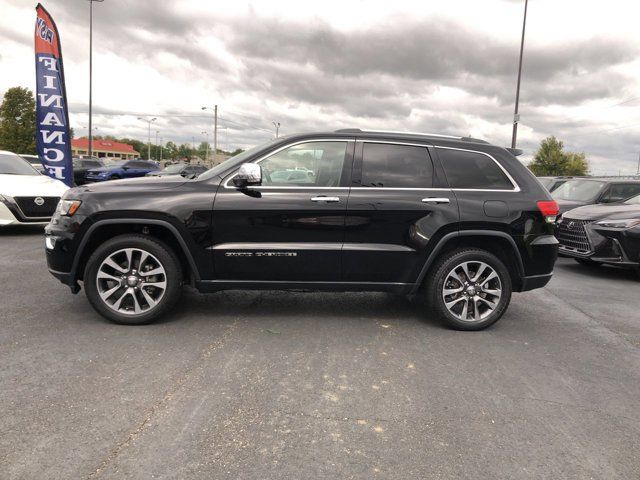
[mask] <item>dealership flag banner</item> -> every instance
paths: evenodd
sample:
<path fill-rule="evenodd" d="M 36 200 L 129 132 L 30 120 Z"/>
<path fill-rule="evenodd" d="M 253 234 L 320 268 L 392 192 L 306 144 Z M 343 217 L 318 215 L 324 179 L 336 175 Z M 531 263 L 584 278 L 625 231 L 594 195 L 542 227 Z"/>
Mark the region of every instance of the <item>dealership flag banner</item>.
<path fill-rule="evenodd" d="M 36 94 L 36 143 L 37 151 L 46 173 L 50 176 L 60 180 L 69 186 L 73 186 L 73 179 L 69 124 L 63 66 L 60 41 L 56 26 L 52 18 L 42 5 L 38 4 L 36 8 L 37 16 L 35 31 Z"/>

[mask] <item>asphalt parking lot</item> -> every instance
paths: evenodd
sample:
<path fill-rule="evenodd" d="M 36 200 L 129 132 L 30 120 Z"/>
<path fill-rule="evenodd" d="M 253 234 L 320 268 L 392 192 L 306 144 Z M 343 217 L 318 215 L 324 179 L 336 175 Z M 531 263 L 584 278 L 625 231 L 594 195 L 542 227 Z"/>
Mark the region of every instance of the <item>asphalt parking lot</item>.
<path fill-rule="evenodd" d="M 469 333 L 450 331 L 424 314 L 422 301 L 384 294 L 345 294 L 262 292 L 225 292 L 206 296 L 187 290 L 179 309 L 162 323 L 141 327 L 111 325 L 93 312 L 82 293 L 76 296 L 47 273 L 40 229 L 0 230 L 0 479 L 168 478 L 247 479 L 296 478 L 501 478 L 640 479 L 640 282 L 628 271 L 586 268 L 564 258 L 559 261 L 554 279 L 545 289 L 514 295 L 509 312 L 490 330 Z"/>

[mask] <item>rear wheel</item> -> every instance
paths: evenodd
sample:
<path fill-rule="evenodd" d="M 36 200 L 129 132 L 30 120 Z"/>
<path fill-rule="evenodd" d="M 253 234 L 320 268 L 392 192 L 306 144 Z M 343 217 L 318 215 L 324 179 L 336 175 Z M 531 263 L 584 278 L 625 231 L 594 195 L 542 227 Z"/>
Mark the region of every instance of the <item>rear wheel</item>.
<path fill-rule="evenodd" d="M 434 274 L 427 288 L 428 300 L 433 311 L 451 327 L 461 330 L 478 330 L 488 327 L 501 318 L 509 304 L 512 291 L 510 274 L 503 262 L 496 256 L 486 251 L 478 249 L 459 249 L 444 254 L 434 267 Z"/>
<path fill-rule="evenodd" d="M 169 247 L 154 239 L 139 235 L 123 235 L 114 238 L 99 246 L 87 262 L 84 277 L 85 292 L 92 306 L 103 316 L 117 323 L 133 325 L 149 323 L 168 311 L 177 301 L 181 293 L 182 275 L 179 261 Z"/>

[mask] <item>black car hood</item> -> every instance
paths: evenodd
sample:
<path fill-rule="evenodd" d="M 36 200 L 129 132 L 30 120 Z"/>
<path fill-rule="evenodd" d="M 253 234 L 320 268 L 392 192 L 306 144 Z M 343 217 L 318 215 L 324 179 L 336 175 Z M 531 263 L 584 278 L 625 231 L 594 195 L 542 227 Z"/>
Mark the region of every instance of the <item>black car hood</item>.
<path fill-rule="evenodd" d="M 569 200 L 562 200 L 560 199 L 555 201 L 557 202 L 559 209 L 559 213 L 562 214 L 577 207 L 581 207 L 587 204 L 586 203 L 586 202 L 581 201 Z"/>
<path fill-rule="evenodd" d="M 612 219 L 635 218 L 640 218 L 640 205 L 631 205 L 620 203 L 611 203 L 607 204 L 600 204 L 588 205 L 573 209 L 565 215 L 569 218 L 583 220 L 592 220 L 597 221 L 605 218 Z"/>
<path fill-rule="evenodd" d="M 178 175 L 173 176 L 165 176 L 141 177 L 129 179 L 115 180 L 97 183 L 88 184 L 81 187 L 82 191 L 91 192 L 106 192 L 151 190 L 168 189 L 179 187 L 190 180 Z"/>

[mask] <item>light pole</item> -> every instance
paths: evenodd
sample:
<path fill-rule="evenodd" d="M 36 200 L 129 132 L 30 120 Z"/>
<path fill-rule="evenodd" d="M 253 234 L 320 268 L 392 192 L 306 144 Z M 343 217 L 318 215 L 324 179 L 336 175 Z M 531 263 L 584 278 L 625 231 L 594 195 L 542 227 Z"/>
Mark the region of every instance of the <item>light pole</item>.
<path fill-rule="evenodd" d="M 209 163 L 208 162 L 208 155 L 209 149 L 208 136 L 208 132 L 206 131 L 202 131 L 201 133 L 206 136 L 205 137 L 206 152 L 205 155 L 205 162 Z"/>
<path fill-rule="evenodd" d="M 278 138 L 279 130 L 280 126 L 280 122 L 273 121 L 272 123 L 274 126 L 276 130 L 276 132 L 275 137 Z"/>
<path fill-rule="evenodd" d="M 162 162 L 163 154 L 163 139 L 161 136 L 160 141 L 160 163 Z"/>
<path fill-rule="evenodd" d="M 524 14 L 523 21 L 522 34 L 521 41 L 519 62 L 517 82 L 515 105 L 513 123 L 513 127 L 511 148 L 516 148 L 517 133 L 517 129 L 519 121 L 519 115 L 518 110 L 519 102 L 519 98 L 521 79 L 522 64 L 523 58 L 523 52 L 525 36 L 526 20 L 527 12 L 528 0 L 525 0 Z"/>
<path fill-rule="evenodd" d="M 150 160 L 150 145 L 151 127 L 151 123 L 157 120 L 157 118 L 147 119 L 142 117 L 138 117 L 138 120 L 146 121 L 148 124 L 148 158 L 146 159 Z"/>
<path fill-rule="evenodd" d="M 155 145 L 155 151 L 156 157 L 157 159 L 158 151 L 158 140 L 159 130 L 156 130 Z"/>
<path fill-rule="evenodd" d="M 89 106 L 88 149 L 88 154 L 91 159 L 92 155 L 92 138 L 93 140 L 92 131 L 92 33 L 93 3 L 97 1 L 98 2 L 102 2 L 105 0 L 88 0 L 90 4 L 90 25 L 89 48 Z"/>
<path fill-rule="evenodd" d="M 208 110 L 206 109 L 213 110 L 214 112 L 214 149 L 213 147 L 214 153 L 213 157 L 214 164 L 216 159 L 217 151 L 217 132 L 218 126 L 217 128 L 218 112 L 218 105 L 216 104 L 213 108 L 205 106 L 202 107 L 202 110 Z"/>

